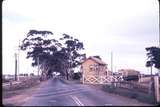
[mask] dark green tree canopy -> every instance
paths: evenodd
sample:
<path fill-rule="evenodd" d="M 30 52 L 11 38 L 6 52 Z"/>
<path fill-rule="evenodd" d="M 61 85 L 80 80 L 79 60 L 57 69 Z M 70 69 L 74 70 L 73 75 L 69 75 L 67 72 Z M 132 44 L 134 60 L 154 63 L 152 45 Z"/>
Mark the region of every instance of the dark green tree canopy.
<path fill-rule="evenodd" d="M 148 67 L 153 66 L 158 69 L 160 70 L 160 48 L 158 47 L 147 47 L 146 50 L 148 53 L 147 52 L 148 60 L 146 63 L 147 68 Z"/>
<path fill-rule="evenodd" d="M 53 35 L 53 33 L 49 31 L 42 31 L 34 30 L 30 30 L 28 33 L 26 38 L 22 41 L 21 50 L 27 51 L 27 58 L 32 58 L 32 66 L 37 66 L 38 64 L 38 58 L 39 60 L 39 64 L 41 65 L 41 69 L 42 69 L 49 72 L 47 73 L 51 73 L 54 71 L 59 72 L 63 75 L 64 75 L 69 72 L 67 70 L 67 69 L 76 67 L 77 66 L 81 63 L 85 56 L 85 54 L 81 54 L 80 51 L 84 49 L 83 45 L 84 44 L 77 39 L 74 39 L 74 38 L 66 34 L 63 34 L 61 39 L 60 37 L 58 42 L 54 37 L 49 39 L 49 38 L 46 37 L 49 35 Z M 61 43 L 62 42 L 64 43 Z"/>

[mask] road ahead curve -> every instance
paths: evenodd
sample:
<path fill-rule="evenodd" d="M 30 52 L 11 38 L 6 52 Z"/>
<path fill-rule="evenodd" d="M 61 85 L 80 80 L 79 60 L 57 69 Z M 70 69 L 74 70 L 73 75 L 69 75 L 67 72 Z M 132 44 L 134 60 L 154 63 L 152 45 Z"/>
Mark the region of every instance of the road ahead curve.
<path fill-rule="evenodd" d="M 40 86 L 27 101 L 23 106 L 118 106 L 149 106 L 149 104 L 145 104 L 137 101 L 137 100 L 124 97 L 108 93 L 107 93 L 103 91 L 92 88 L 88 85 L 81 84 L 67 83 L 63 82 L 62 80 L 56 79 L 51 79 L 49 80 L 43 84 L 40 85 Z"/>

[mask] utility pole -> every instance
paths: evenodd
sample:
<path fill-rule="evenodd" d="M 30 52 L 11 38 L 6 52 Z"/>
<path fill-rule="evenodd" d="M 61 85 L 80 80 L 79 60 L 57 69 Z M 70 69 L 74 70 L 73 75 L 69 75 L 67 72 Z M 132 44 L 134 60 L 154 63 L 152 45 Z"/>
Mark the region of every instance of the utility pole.
<path fill-rule="evenodd" d="M 152 75 L 152 64 L 151 66 L 151 77 Z"/>
<path fill-rule="evenodd" d="M 17 81 L 17 53 L 15 53 L 15 81 Z"/>
<path fill-rule="evenodd" d="M 113 73 L 113 52 L 111 50 L 111 73 Z"/>
<path fill-rule="evenodd" d="M 17 81 L 19 81 L 19 53 L 17 53 Z"/>
<path fill-rule="evenodd" d="M 115 67 L 115 73 L 116 71 L 116 65 Z"/>
<path fill-rule="evenodd" d="M 37 57 L 38 67 L 38 77 L 39 75 L 39 57 Z"/>
<path fill-rule="evenodd" d="M 19 39 L 18 51 L 18 56 L 17 54 L 18 58 L 17 62 L 18 66 L 17 75 L 17 80 L 19 80 L 19 73 L 20 69 L 19 71 L 20 67 L 19 64 L 20 66 L 19 54 L 20 56 L 20 41 Z"/>

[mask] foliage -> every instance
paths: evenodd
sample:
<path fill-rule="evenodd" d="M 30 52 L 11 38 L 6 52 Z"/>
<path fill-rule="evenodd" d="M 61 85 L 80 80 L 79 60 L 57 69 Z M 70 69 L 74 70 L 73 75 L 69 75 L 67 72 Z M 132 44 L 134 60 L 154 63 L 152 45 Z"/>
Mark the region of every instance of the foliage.
<path fill-rule="evenodd" d="M 80 52 L 79 51 L 84 49 L 83 47 L 83 43 L 78 40 L 79 39 L 74 39 L 74 38 L 66 34 L 63 34 L 63 37 L 59 39 L 59 41 L 54 38 L 48 39 L 48 35 L 53 35 L 53 33 L 49 31 L 44 31 L 30 30 L 28 33 L 26 38 L 22 41 L 21 50 L 27 51 L 27 57 L 25 58 L 32 58 L 32 66 L 37 66 L 39 61 L 40 68 L 43 73 L 47 74 L 47 76 L 51 75 L 53 71 L 59 72 L 63 75 L 67 75 L 67 79 L 69 74 L 68 69 L 75 67 L 80 64 L 83 59 L 85 55 L 86 54 L 80 54 Z M 60 43 L 63 41 L 65 43 Z"/>
<path fill-rule="evenodd" d="M 67 53 L 69 57 L 70 67 L 73 68 L 81 64 L 79 63 L 84 59 L 85 55 L 86 54 L 80 54 L 79 51 L 84 49 L 83 45 L 84 44 L 77 39 L 74 39 L 74 38 L 66 34 L 65 35 L 64 33 L 62 38 L 59 39 L 63 41 L 64 41 L 65 47 L 63 47 L 63 48 Z"/>
<path fill-rule="evenodd" d="M 83 45 L 84 44 L 77 39 L 74 39 L 74 38 L 64 33 L 62 38 L 58 39 L 63 42 L 64 46 L 64 47 L 61 48 L 65 51 L 65 52 L 68 59 L 67 61 L 69 62 L 68 65 L 69 63 L 68 67 L 69 69 L 70 70 L 66 71 L 67 80 L 69 76 L 69 73 L 72 74 L 72 68 L 74 68 L 81 64 L 81 63 L 85 58 L 85 54 L 81 54 L 79 51 L 84 49 Z"/>
<path fill-rule="evenodd" d="M 77 79 L 76 80 L 81 78 L 81 73 L 79 72 L 73 74 L 73 79 Z"/>
<path fill-rule="evenodd" d="M 146 66 L 149 67 L 153 66 L 154 64 L 154 67 L 160 70 L 160 48 L 158 47 L 150 47 L 146 48 L 146 50 L 148 53 L 147 52 L 148 60 L 146 63 Z"/>

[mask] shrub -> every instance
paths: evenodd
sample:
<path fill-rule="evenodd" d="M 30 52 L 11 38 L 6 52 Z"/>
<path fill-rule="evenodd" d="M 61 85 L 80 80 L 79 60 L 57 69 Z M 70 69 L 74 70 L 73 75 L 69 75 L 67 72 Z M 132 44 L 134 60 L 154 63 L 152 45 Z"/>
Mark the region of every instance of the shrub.
<path fill-rule="evenodd" d="M 73 75 L 73 79 L 77 79 L 75 80 L 80 79 L 80 73 L 74 73 Z"/>

